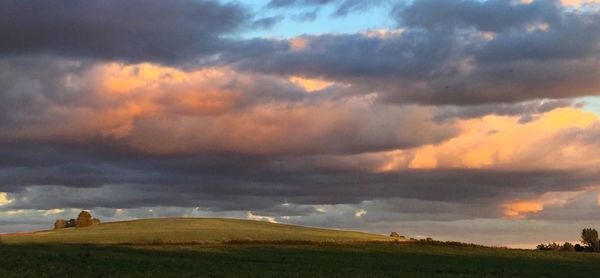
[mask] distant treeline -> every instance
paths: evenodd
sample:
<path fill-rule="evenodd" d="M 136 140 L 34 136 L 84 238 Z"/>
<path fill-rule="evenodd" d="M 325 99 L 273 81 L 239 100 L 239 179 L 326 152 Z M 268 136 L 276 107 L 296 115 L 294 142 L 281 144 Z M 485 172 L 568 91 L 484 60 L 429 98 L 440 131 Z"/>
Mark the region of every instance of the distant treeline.
<path fill-rule="evenodd" d="M 557 251 L 580 252 L 600 252 L 600 243 L 596 229 L 588 228 L 582 229 L 581 238 L 581 244 L 574 244 L 567 242 L 561 245 L 555 242 L 546 244 L 543 243 L 536 246 L 538 250 L 553 250 Z"/>
<path fill-rule="evenodd" d="M 54 229 L 59 229 L 73 227 L 85 227 L 95 225 L 100 223 L 100 220 L 96 218 L 92 218 L 91 214 L 90 213 L 86 211 L 81 211 L 78 216 L 77 219 L 68 219 L 70 220 L 62 219 L 58 219 L 56 220 L 54 225 Z"/>

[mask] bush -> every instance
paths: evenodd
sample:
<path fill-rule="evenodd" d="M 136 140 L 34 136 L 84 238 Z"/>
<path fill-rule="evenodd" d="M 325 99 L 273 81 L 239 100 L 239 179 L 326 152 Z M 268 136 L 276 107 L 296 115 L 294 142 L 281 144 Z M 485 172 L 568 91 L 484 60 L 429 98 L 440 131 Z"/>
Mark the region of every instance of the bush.
<path fill-rule="evenodd" d="M 91 225 L 97 225 L 101 223 L 101 221 L 97 218 L 92 218 L 91 221 Z"/>
<path fill-rule="evenodd" d="M 84 227 L 91 226 L 92 224 L 92 218 L 90 213 L 86 211 L 81 211 L 83 212 L 80 212 L 76 221 L 76 227 Z"/>
<path fill-rule="evenodd" d="M 536 246 L 537 251 L 538 250 L 549 251 L 556 251 L 561 249 L 561 245 L 560 245 L 555 242 L 552 243 L 544 244 L 543 243 Z"/>
<path fill-rule="evenodd" d="M 538 250 L 542 250 L 543 251 L 548 250 L 545 244 L 543 243 L 539 244 L 536 246 L 537 251 Z"/>
<path fill-rule="evenodd" d="M 54 229 L 60 229 L 67 228 L 67 220 L 63 219 L 57 219 L 54 224 Z"/>
<path fill-rule="evenodd" d="M 73 227 L 77 226 L 76 225 L 76 220 L 74 219 L 69 219 L 67 222 L 66 228 Z"/>
<path fill-rule="evenodd" d="M 397 232 L 393 231 L 395 232 L 391 232 L 390 237 L 396 238 L 400 238 L 400 236 Z"/>
<path fill-rule="evenodd" d="M 560 251 L 574 252 L 575 250 L 575 246 L 569 242 L 565 242 L 560 248 Z"/>

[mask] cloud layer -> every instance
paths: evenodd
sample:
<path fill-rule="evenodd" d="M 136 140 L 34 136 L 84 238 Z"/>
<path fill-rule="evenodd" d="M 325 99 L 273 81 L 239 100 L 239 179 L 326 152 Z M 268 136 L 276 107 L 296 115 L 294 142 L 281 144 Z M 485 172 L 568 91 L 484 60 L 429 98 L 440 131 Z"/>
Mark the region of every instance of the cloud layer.
<path fill-rule="evenodd" d="M 402 227 L 403 233 L 497 244 L 532 244 L 516 237 L 500 238 L 509 226 L 525 236 L 552 227 L 563 240 L 597 215 L 600 156 L 598 115 L 588 111 L 582 97 L 600 94 L 600 16 L 597 5 L 554 1 L 383 1 L 390 9 L 387 15 L 396 24 L 393 28 L 356 33 L 310 34 L 292 38 L 252 37 L 252 32 L 278 23 L 283 9 L 314 9 L 326 4 L 339 17 L 350 17 L 370 9 L 368 1 L 273 1 L 259 8 L 237 3 L 180 0 L 131 2 L 105 1 L 48 3 L 37 1 L 10 1 L 0 4 L 0 63 L 0 232 L 47 227 L 48 217 L 66 217 L 78 209 L 89 209 L 109 220 L 162 216 L 223 216 L 383 232 Z"/>

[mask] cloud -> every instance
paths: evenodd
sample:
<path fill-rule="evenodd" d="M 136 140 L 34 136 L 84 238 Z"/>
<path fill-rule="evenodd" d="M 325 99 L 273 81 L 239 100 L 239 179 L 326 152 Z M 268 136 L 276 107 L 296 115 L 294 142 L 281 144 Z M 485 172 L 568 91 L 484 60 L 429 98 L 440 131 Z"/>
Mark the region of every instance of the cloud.
<path fill-rule="evenodd" d="M 62 60 L 46 60 L 35 70 L 23 65 L 21 59 L 5 61 L 14 79 L 4 81 L 5 131 L 0 137 L 0 141 L 29 140 L 70 143 L 94 141 L 102 141 L 143 152 L 158 154 L 215 153 L 269 154 L 303 154 L 358 153 L 412 147 L 424 144 L 440 142 L 454 135 L 452 124 L 431 122 L 429 109 L 415 106 L 398 107 L 373 104 L 369 96 L 348 97 L 341 100 L 327 90 L 335 91 L 337 87 L 333 85 L 316 93 L 307 91 L 307 80 L 300 86 L 286 79 L 237 72 L 227 68 L 206 68 L 190 72 L 147 64 L 123 66 L 116 64 L 100 64 L 84 69 L 68 67 L 69 62 Z M 22 102 L 25 97 L 32 97 L 28 102 Z"/>
<path fill-rule="evenodd" d="M 333 81 L 323 81 L 318 89 L 310 89 L 311 80 L 241 72 L 229 67 L 210 67 L 189 71 L 152 64 L 97 63 L 45 56 L 5 59 L 0 63 L 7 72 L 1 82 L 4 109 L 1 123 L 5 132 L 0 137 L 0 189 L 11 203 L 1 206 L 4 211 L 33 209 L 80 208 L 136 209 L 142 207 L 199 207 L 212 212 L 225 211 L 271 217 L 278 222 L 319 214 L 320 206 L 348 205 L 354 208 L 344 213 L 353 219 L 383 219 L 385 209 L 402 211 L 399 220 L 422 217 L 444 221 L 461 219 L 503 217 L 507 202 L 530 201 L 550 191 L 579 191 L 596 182 L 595 114 L 585 112 L 572 100 L 550 100 L 526 102 L 512 105 L 459 107 L 403 105 L 391 105 L 376 101 L 376 95 L 346 94 L 348 85 Z M 392 200 L 378 207 L 367 206 L 364 202 L 387 198 Z M 536 117 L 527 123 L 518 122 L 522 116 L 532 114 Z M 360 208 L 368 212 L 358 218 L 354 215 Z M 435 116 L 445 114 L 443 122 Z M 398 203 L 413 204 L 408 208 Z"/>
<path fill-rule="evenodd" d="M 70 57 L 82 57 L 106 60 L 118 60 L 130 62 L 150 61 L 171 64 L 179 64 L 216 54 L 226 48 L 229 41 L 223 37 L 252 26 L 253 15 L 245 8 L 237 4 L 224 4 L 211 0 L 179 0 L 166 2 L 158 0 L 144 1 L 139 0 L 124 2 L 115 0 L 82 2 L 70 0 L 53 3 L 42 1 L 5 1 L 0 4 L 0 36 L 4 42 L 0 47 L 0 55 L 7 56 L 29 54 L 49 54 Z M 254 23 L 258 25 L 267 26 L 272 24 L 273 19 L 262 18 Z"/>
<path fill-rule="evenodd" d="M 363 11 L 375 6 L 381 5 L 390 2 L 389 0 L 317 0 L 271 0 L 267 5 L 267 7 L 274 8 L 282 8 L 299 7 L 304 8 L 308 7 L 311 8 L 315 7 L 319 8 L 324 6 L 331 5 L 335 7 L 333 12 L 330 14 L 333 16 L 346 16 L 349 14 Z"/>
<path fill-rule="evenodd" d="M 561 0 L 562 3 L 566 5 L 569 5 L 577 7 L 584 7 L 588 5 L 593 5 L 598 3 L 600 1 L 594 0 Z"/>
<path fill-rule="evenodd" d="M 556 229 L 565 240 L 572 229 L 597 215 L 600 156 L 598 115 L 587 111 L 578 97 L 599 94 L 599 15 L 592 5 L 564 6 L 558 1 L 417 1 L 398 3 L 390 15 L 398 24 L 392 28 L 355 33 L 313 34 L 287 39 L 251 38 L 243 31 L 270 27 L 282 18 L 274 9 L 258 16 L 247 7 L 218 1 L 180 1 L 170 2 L 67 2 L 57 5 L 29 1 L 0 3 L 0 35 L 8 41 L 0 49 L 0 232 L 49 227 L 48 219 L 68 216 L 87 208 L 107 220 L 168 216 L 206 216 L 237 217 L 289 223 L 360 229 L 386 233 L 394 229 L 411 236 L 430 235 L 444 239 L 498 242 L 507 229 L 524 229 L 520 235 L 539 234 L 542 228 Z M 271 6 L 318 13 L 322 5 L 345 17 L 369 8 L 367 1 L 271 1 Z M 33 16 L 29 4 L 42 11 Z M 511 241 L 529 244 L 511 235 Z"/>
<path fill-rule="evenodd" d="M 469 105 L 508 103 L 547 98 L 551 99 L 570 98 L 599 94 L 600 85 L 596 77 L 600 71 L 597 61 L 600 53 L 600 36 L 596 31 L 600 26 L 600 18 L 594 10 L 575 10 L 567 8 L 556 1 L 534 1 L 530 3 L 515 3 L 508 1 L 445 1 L 438 5 L 439 1 L 417 0 L 408 5 L 398 4 L 391 15 L 398 21 L 398 31 L 384 36 L 374 36 L 369 33 L 309 35 L 289 40 L 289 48 L 251 57 L 241 57 L 232 62 L 238 69 L 269 74 L 327 80 L 351 85 L 349 92 L 360 94 L 375 92 L 379 94 L 381 101 L 388 103 L 403 103 Z"/>
<path fill-rule="evenodd" d="M 459 135 L 449 140 L 436 145 L 418 147 L 414 149 L 394 152 L 390 152 L 389 164 L 382 168 L 389 170 L 411 168 L 479 168 L 514 169 L 594 169 L 600 165 L 595 157 L 597 153 L 595 145 L 587 143 L 597 137 L 596 130 L 598 118 L 594 113 L 582 111 L 575 108 L 559 108 L 539 115 L 525 124 L 519 116 L 488 116 L 460 121 L 461 131 Z"/>
<path fill-rule="evenodd" d="M 567 107 L 573 107 L 580 108 L 586 106 L 585 102 L 576 101 L 572 99 L 563 99 L 559 100 L 539 100 L 516 103 L 517 104 L 492 104 L 484 105 L 462 106 L 443 106 L 434 117 L 437 120 L 442 121 L 452 119 L 462 119 L 477 118 L 488 115 L 511 116 L 521 116 L 520 123 L 526 123 L 534 120 L 537 115 L 554 110 L 555 109 Z"/>
<path fill-rule="evenodd" d="M 525 26 L 529 24 L 554 22 L 558 20 L 558 16 L 561 12 L 560 7 L 556 5 L 556 1 L 531 1 L 528 3 L 520 3 L 516 1 L 493 0 L 481 1 L 466 0 L 448 1 L 424 0 L 418 0 L 407 6 L 401 4 L 397 5 L 393 12 L 394 16 L 405 25 L 423 27 L 428 29 L 447 28 L 455 28 L 474 27 L 480 31 L 489 32 L 501 32 L 513 28 Z"/>

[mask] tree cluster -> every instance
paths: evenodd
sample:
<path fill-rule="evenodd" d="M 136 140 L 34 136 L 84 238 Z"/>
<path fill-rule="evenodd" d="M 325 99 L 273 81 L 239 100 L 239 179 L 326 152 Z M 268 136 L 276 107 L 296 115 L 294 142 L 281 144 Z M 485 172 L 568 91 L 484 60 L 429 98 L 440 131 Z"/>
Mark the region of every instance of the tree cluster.
<path fill-rule="evenodd" d="M 581 240 L 582 244 L 577 244 L 573 245 L 572 243 L 566 242 L 562 245 L 555 242 L 546 244 L 543 243 L 536 246 L 538 250 L 552 250 L 557 251 L 580 252 L 600 252 L 600 243 L 598 233 L 595 229 L 590 228 L 586 228 L 582 230 L 581 236 Z"/>
<path fill-rule="evenodd" d="M 91 214 L 90 213 L 86 211 L 81 211 L 78 216 L 77 219 L 68 219 L 70 220 L 62 219 L 57 219 L 54 224 L 54 229 L 58 229 L 74 227 L 85 227 L 95 225 L 100 223 L 100 220 L 96 218 L 92 218 Z"/>

